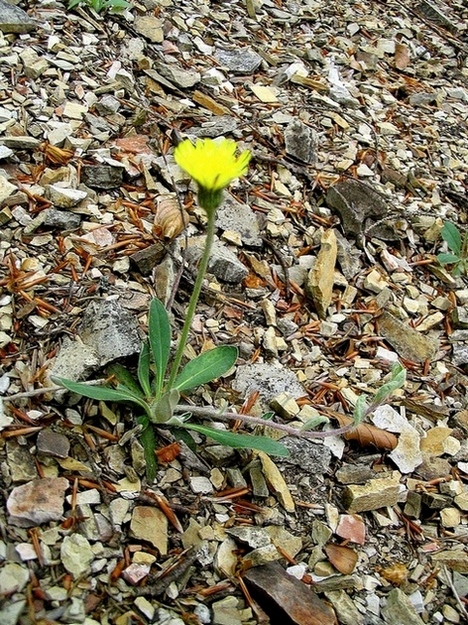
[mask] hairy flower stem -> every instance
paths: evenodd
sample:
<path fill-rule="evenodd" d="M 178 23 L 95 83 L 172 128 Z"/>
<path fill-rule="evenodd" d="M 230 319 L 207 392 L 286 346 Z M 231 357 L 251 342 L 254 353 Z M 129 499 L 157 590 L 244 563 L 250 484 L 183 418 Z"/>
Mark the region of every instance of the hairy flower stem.
<path fill-rule="evenodd" d="M 206 241 L 202 257 L 199 264 L 197 276 L 190 299 L 187 311 L 187 315 L 183 325 L 181 334 L 171 370 L 171 374 L 166 386 L 167 389 L 171 389 L 173 385 L 178 373 L 194 315 L 200 294 L 203 282 L 206 272 L 214 239 L 215 229 L 215 223 L 216 211 L 211 211 L 208 215 L 208 220 L 206 234 Z"/>
<path fill-rule="evenodd" d="M 281 431 L 288 435 L 301 438 L 313 439 L 324 438 L 349 432 L 357 426 L 354 423 L 335 429 L 327 431 L 305 431 L 294 427 L 253 416 L 240 414 L 232 412 L 221 412 L 212 408 L 187 405 L 178 405 L 175 409 L 175 413 L 190 413 L 199 417 L 204 417 L 215 420 L 235 420 L 254 425 L 258 425 Z"/>

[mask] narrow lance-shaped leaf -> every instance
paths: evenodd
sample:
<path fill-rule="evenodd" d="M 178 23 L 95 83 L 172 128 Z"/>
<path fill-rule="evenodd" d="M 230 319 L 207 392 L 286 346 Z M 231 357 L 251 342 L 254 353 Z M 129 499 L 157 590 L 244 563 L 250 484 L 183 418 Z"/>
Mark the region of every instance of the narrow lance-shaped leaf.
<path fill-rule="evenodd" d="M 237 348 L 232 346 L 220 346 L 203 353 L 194 359 L 187 363 L 175 381 L 173 387 L 180 391 L 184 391 L 193 388 L 211 381 L 225 374 L 234 364 L 237 358 Z"/>
<path fill-rule="evenodd" d="M 441 235 L 443 239 L 447 242 L 448 246 L 453 253 L 460 255 L 461 249 L 461 234 L 459 230 L 453 223 L 449 222 L 445 222 L 441 231 Z"/>
<path fill-rule="evenodd" d="M 383 385 L 379 389 L 374 396 L 372 400 L 372 404 L 379 404 L 392 394 L 396 390 L 404 385 L 406 380 L 406 370 L 400 363 L 396 363 L 392 370 L 392 376 L 390 381 Z"/>
<path fill-rule="evenodd" d="M 150 304 L 149 319 L 149 343 L 156 369 L 156 396 L 160 395 L 162 391 L 164 383 L 164 379 L 170 353 L 171 331 L 168 315 L 164 305 L 157 299 L 153 299 Z"/>
<path fill-rule="evenodd" d="M 330 422 L 329 421 L 328 417 L 318 415 L 318 416 L 313 417 L 306 421 L 301 427 L 301 431 L 305 431 L 313 429 L 322 424 Z"/>
<path fill-rule="evenodd" d="M 357 400 L 354 408 L 353 415 L 353 421 L 355 425 L 360 424 L 364 419 L 368 408 L 367 401 L 367 395 L 360 395 Z"/>
<path fill-rule="evenodd" d="M 138 383 L 134 378 L 128 369 L 123 366 L 119 364 L 111 364 L 107 369 L 107 373 L 113 375 L 117 380 L 120 383 L 118 387 L 119 390 L 123 390 L 120 385 L 122 385 L 128 389 L 131 393 L 140 398 L 144 400 L 144 395 L 142 389 Z"/>
<path fill-rule="evenodd" d="M 219 430 L 196 424 L 184 423 L 182 427 L 193 430 L 210 437 L 221 444 L 234 448 L 242 448 L 259 450 L 271 455 L 280 456 L 289 456 L 289 451 L 284 444 L 264 436 L 248 435 Z"/>
<path fill-rule="evenodd" d="M 117 401 L 115 402 L 125 401 L 132 402 L 140 406 L 147 412 L 148 407 L 145 401 L 135 395 L 128 389 L 113 389 L 101 386 L 93 386 L 60 378 L 55 378 L 62 386 L 73 392 L 88 398 L 103 401 Z"/>
<path fill-rule="evenodd" d="M 151 393 L 150 374 L 150 355 L 149 344 L 145 341 L 142 346 L 139 356 L 137 373 L 139 382 L 143 390 L 146 397 L 150 397 Z"/>

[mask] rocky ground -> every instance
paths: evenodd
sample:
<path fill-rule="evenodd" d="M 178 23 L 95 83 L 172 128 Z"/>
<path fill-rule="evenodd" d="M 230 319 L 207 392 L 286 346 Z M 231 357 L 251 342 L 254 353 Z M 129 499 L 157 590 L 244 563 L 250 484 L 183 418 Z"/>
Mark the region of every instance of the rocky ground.
<path fill-rule="evenodd" d="M 2 625 L 67 623 L 126 625 L 132 623 L 240 625 L 263 623 L 382 625 L 468 622 L 468 412 L 466 405 L 468 350 L 468 284 L 437 263 L 437 254 L 448 250 L 440 237 L 444 220 L 463 228 L 467 220 L 468 126 L 466 2 L 275 0 L 217 1 L 142 0 L 119 16 L 49 0 L 9 5 L 0 0 L 0 390 L 3 400 L 0 422 L 1 503 L 0 588 Z M 284 437 L 291 454 L 286 459 L 229 449 L 196 435 L 191 446 L 176 442 L 172 431 L 160 429 L 156 482 L 147 484 L 136 422 L 130 408 L 80 399 L 53 388 L 53 374 L 77 380 L 104 379 L 115 361 L 133 368 L 147 326 L 149 301 L 156 295 L 170 308 L 177 338 L 203 243 L 204 219 L 189 181 L 173 162 L 173 147 L 182 138 L 230 136 L 254 154 L 248 174 L 230 188 L 218 216 L 216 244 L 186 357 L 228 342 L 240 348 L 237 366 L 228 376 L 186 398 L 201 421 L 224 408 L 256 416 L 273 409 L 276 421 L 296 429 L 316 415 L 329 418 L 324 430 L 348 424 L 359 395 L 373 396 L 390 378 L 395 361 L 406 367 L 406 383 L 382 406 L 370 411 L 359 429 L 342 436 Z M 218 426 L 252 431 L 240 422 L 223 421 Z"/>

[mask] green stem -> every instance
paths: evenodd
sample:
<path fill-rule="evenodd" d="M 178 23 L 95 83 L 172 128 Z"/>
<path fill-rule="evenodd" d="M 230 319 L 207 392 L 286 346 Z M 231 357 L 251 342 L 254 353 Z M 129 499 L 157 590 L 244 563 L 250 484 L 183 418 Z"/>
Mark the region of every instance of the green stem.
<path fill-rule="evenodd" d="M 187 310 L 187 315 L 183 325 L 181 334 L 171 370 L 171 374 L 167 385 L 167 389 L 171 389 L 177 376 L 180 366 L 188 336 L 200 294 L 204 277 L 206 272 L 214 239 L 215 229 L 215 223 L 216 211 L 211 211 L 208 215 L 208 220 L 205 247 L 199 264 L 197 276 Z"/>

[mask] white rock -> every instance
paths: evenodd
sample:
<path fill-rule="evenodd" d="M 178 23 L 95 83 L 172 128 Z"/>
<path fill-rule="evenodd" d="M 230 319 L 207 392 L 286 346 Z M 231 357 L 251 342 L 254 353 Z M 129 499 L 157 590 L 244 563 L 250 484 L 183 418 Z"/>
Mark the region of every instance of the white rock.
<path fill-rule="evenodd" d="M 67 571 L 72 574 L 76 580 L 89 570 L 90 565 L 94 558 L 94 554 L 87 539 L 79 534 L 76 533 L 64 538 L 61 547 L 61 559 L 64 566 Z"/>
<path fill-rule="evenodd" d="M 15 185 L 11 184 L 5 176 L 0 175 L 0 205 L 17 189 Z"/>
<path fill-rule="evenodd" d="M 0 596 L 7 596 L 16 592 L 21 592 L 24 588 L 29 580 L 29 572 L 27 569 L 16 563 L 9 562 L 5 564 L 3 568 L 0 571 Z"/>

